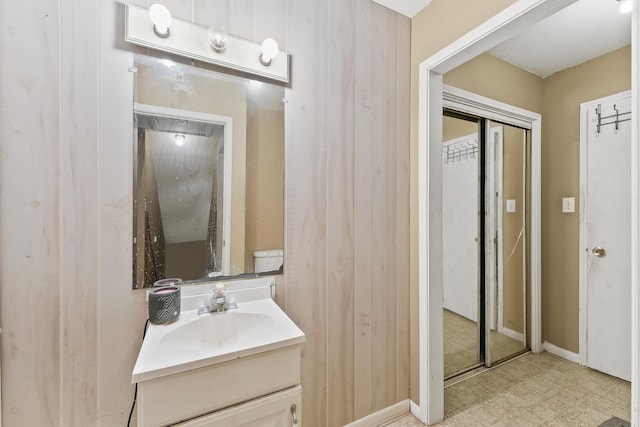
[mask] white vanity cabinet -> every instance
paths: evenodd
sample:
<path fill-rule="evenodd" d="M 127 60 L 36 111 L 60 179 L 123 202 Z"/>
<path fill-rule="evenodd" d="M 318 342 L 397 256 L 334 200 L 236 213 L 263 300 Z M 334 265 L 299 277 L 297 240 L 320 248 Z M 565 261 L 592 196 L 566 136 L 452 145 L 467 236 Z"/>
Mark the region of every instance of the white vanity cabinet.
<path fill-rule="evenodd" d="M 164 325 L 149 325 L 132 374 L 132 382 L 138 384 L 137 407 L 137 427 L 182 426 L 241 427 L 261 426 L 282 427 L 301 425 L 301 402 L 300 369 L 301 346 L 305 339 L 304 334 L 272 299 L 270 287 L 242 289 L 226 294 L 237 305 L 236 309 L 215 313 L 198 314 L 198 309 L 209 300 L 211 294 L 204 294 L 204 300 L 197 294 L 191 300 L 182 298 L 183 311 L 177 321 Z M 184 290 L 194 293 L 193 288 Z"/>
<path fill-rule="evenodd" d="M 296 418 L 299 419 L 301 390 L 300 383 L 300 345 L 294 345 L 196 369 L 160 377 L 138 383 L 138 427 L 154 427 L 171 425 L 192 426 L 281 426 L 293 426 L 293 417 L 290 411 L 291 405 L 296 405 Z"/>
<path fill-rule="evenodd" d="M 290 389 L 283 391 L 236 406 L 178 424 L 181 427 L 209 427 L 232 426 L 254 427 L 275 426 L 302 426 L 301 409 L 301 387 L 297 386 Z"/>

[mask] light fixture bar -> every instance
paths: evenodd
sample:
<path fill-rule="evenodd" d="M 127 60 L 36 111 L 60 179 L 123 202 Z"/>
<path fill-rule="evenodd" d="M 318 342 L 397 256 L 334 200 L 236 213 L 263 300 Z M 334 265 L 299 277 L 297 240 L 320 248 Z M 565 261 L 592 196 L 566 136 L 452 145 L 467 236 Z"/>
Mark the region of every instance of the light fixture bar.
<path fill-rule="evenodd" d="M 157 36 L 154 32 L 154 27 L 149 18 L 149 13 L 147 9 L 125 4 L 125 40 L 136 45 L 158 50 L 244 72 L 283 82 L 290 82 L 289 68 L 289 54 L 281 51 L 271 59 L 269 65 L 263 65 L 260 60 L 262 49 L 261 44 L 229 35 L 226 50 L 222 53 L 218 53 L 210 46 L 207 28 L 185 21 L 173 18 L 171 25 L 169 37 L 163 38 Z"/>

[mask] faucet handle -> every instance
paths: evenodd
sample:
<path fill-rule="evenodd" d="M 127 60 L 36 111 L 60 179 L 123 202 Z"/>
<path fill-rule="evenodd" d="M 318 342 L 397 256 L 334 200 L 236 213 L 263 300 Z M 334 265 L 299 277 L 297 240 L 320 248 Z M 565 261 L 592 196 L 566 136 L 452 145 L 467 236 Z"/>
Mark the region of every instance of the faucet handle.
<path fill-rule="evenodd" d="M 223 283 L 219 282 L 214 285 L 214 292 L 210 299 L 210 303 L 217 306 L 221 306 L 226 304 L 226 299 L 225 295 L 226 285 Z"/>
<path fill-rule="evenodd" d="M 225 293 L 226 289 L 226 284 L 222 282 L 219 282 L 214 285 L 214 288 L 216 295 L 222 295 Z"/>

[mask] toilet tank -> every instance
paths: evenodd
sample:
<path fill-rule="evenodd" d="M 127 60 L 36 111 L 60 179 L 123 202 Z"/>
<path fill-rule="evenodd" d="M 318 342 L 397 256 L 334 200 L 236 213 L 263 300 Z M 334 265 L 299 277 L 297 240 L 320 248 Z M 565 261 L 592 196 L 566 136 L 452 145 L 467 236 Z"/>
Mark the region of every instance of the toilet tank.
<path fill-rule="evenodd" d="M 270 250 L 261 250 L 253 252 L 255 273 L 274 271 L 279 270 L 283 264 L 283 249 L 272 249 Z"/>

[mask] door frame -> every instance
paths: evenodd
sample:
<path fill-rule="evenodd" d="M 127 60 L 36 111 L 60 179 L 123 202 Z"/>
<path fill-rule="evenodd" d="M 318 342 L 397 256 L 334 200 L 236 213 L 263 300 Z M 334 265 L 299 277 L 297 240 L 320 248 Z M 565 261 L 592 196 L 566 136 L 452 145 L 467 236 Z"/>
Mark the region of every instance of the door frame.
<path fill-rule="evenodd" d="M 419 374 L 419 403 L 412 403 L 412 411 L 423 423 L 432 424 L 441 421 L 444 417 L 442 317 L 442 172 L 440 161 L 442 136 L 443 74 L 510 38 L 524 29 L 574 2 L 576 0 L 519 0 L 432 56 L 419 64 L 418 203 L 418 297 Z M 532 192 L 531 196 L 532 284 L 540 281 L 539 261 L 540 257 L 540 142 L 534 141 L 532 136 Z M 532 327 L 531 346 L 533 351 L 541 351 L 540 315 L 540 297 L 532 288 Z M 506 114 L 510 112 L 517 116 L 519 111 L 504 105 Z M 540 117 L 528 119 L 537 123 L 539 136 Z M 635 11 L 637 15 L 638 0 L 634 0 Z"/>
<path fill-rule="evenodd" d="M 632 91 L 628 90 L 586 102 L 580 104 L 580 157 L 579 166 L 580 170 L 579 213 L 579 320 L 579 363 L 587 367 L 587 337 L 588 307 L 587 276 L 589 253 L 583 249 L 587 247 L 587 207 L 586 203 L 588 171 L 587 168 L 587 155 L 588 123 L 586 117 L 589 109 L 596 108 L 598 104 L 610 102 L 632 97 Z M 631 173 L 633 177 L 633 169 Z"/>
<path fill-rule="evenodd" d="M 231 232 L 232 210 L 231 201 L 232 181 L 233 121 L 233 117 L 187 110 L 134 102 L 133 106 L 134 114 L 139 113 L 148 115 L 195 121 L 193 122 L 211 123 L 223 126 L 224 161 L 223 204 L 223 225 L 222 236 L 223 242 L 221 255 L 222 259 L 221 274 L 225 276 L 229 275 L 231 258 Z M 136 130 L 134 127 L 134 134 Z"/>
<path fill-rule="evenodd" d="M 442 274 L 441 256 L 442 252 L 441 213 L 441 169 L 438 164 L 442 129 L 441 119 L 442 103 L 442 78 L 443 74 L 497 45 L 535 23 L 541 21 L 576 0 L 518 0 L 504 10 L 419 64 L 418 193 L 418 289 L 419 311 L 418 318 L 419 358 L 419 402 L 411 405 L 412 412 L 425 423 L 432 424 L 444 418 L 444 396 L 442 374 Z M 631 413 L 632 426 L 640 424 L 640 366 L 639 362 L 640 346 L 640 243 L 640 148 L 637 143 L 640 130 L 638 115 L 640 108 L 640 57 L 637 40 L 639 36 L 640 0 L 633 0 L 632 21 L 632 88 L 631 221 L 632 354 Z M 539 222 L 539 214 L 534 204 L 532 212 Z M 532 344 L 541 338 L 532 336 Z"/>
<path fill-rule="evenodd" d="M 425 423 L 432 424 L 441 421 L 444 416 L 442 305 L 443 284 L 442 279 L 442 180 L 441 157 L 442 125 L 442 109 L 447 108 L 531 130 L 531 222 L 530 226 L 531 244 L 530 270 L 531 274 L 531 336 L 530 345 L 533 352 L 542 352 L 541 332 L 540 237 L 540 197 L 541 115 L 463 90 L 442 84 L 442 75 L 431 71 L 429 80 L 431 88 L 428 105 L 425 92 L 421 92 L 420 100 L 423 110 L 429 108 L 429 116 L 421 114 L 420 128 L 419 155 L 419 251 L 420 255 L 419 278 L 419 323 L 420 403 L 412 405 L 412 412 Z M 425 81 L 421 79 L 421 89 L 425 89 Z"/>

